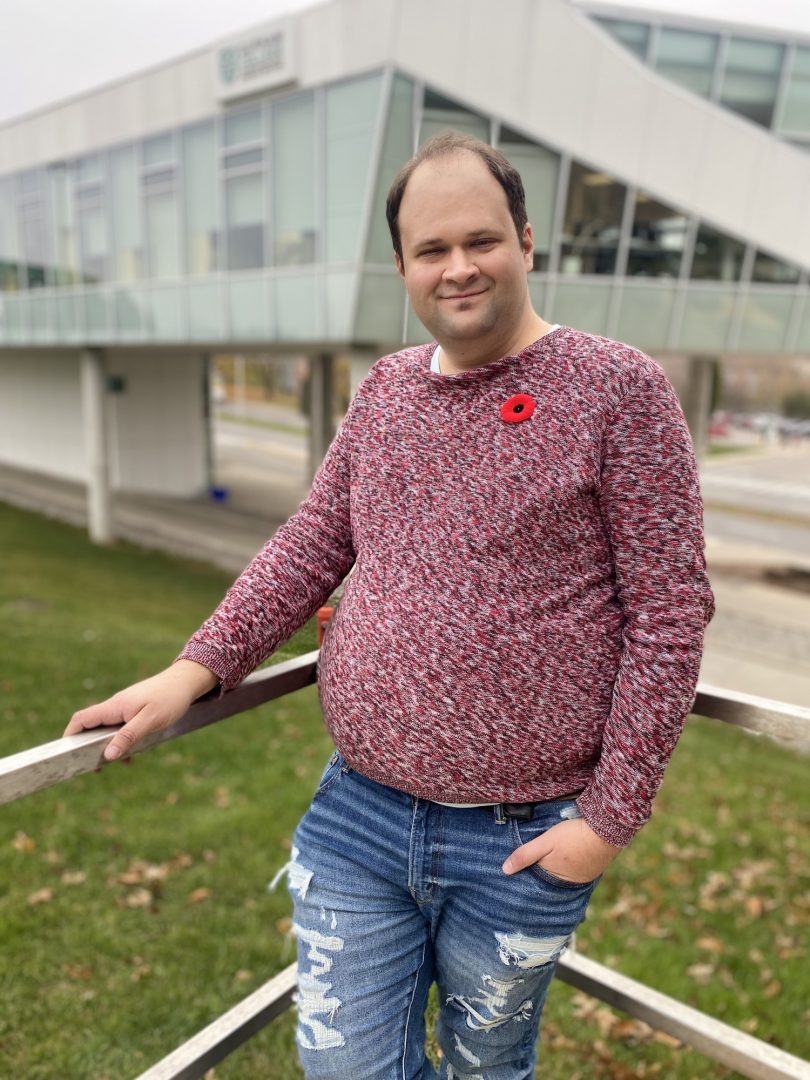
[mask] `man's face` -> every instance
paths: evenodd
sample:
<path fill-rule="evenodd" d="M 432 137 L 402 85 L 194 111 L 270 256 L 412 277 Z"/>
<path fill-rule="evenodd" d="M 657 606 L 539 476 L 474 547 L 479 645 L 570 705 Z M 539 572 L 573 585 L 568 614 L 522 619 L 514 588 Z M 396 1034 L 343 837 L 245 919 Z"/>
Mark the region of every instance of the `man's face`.
<path fill-rule="evenodd" d="M 416 315 L 445 349 L 480 339 L 498 344 L 509 339 L 518 331 L 529 307 L 526 274 L 532 268 L 533 242 L 530 225 L 519 241 L 504 190 L 476 154 L 463 151 L 419 165 L 410 177 L 400 206 L 399 223 L 403 257 L 396 260 Z"/>

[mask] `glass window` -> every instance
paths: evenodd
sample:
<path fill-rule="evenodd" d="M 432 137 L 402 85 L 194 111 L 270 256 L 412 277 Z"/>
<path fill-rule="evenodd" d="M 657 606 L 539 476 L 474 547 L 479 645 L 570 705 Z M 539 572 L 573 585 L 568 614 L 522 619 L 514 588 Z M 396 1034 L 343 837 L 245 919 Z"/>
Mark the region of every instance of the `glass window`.
<path fill-rule="evenodd" d="M 240 176 L 231 177 L 226 180 L 226 206 L 228 269 L 235 270 L 256 268 L 264 266 L 264 193 L 261 172 L 251 172 Z"/>
<path fill-rule="evenodd" d="M 392 264 L 393 248 L 385 214 L 385 204 L 388 191 L 400 167 L 412 154 L 414 149 L 413 106 L 414 87 L 412 81 L 398 74 L 393 81 L 379 171 L 372 215 L 367 261 L 373 263 Z"/>
<path fill-rule="evenodd" d="M 149 277 L 154 278 L 176 277 L 179 271 L 178 232 L 178 218 L 175 192 L 165 191 L 158 194 L 150 194 L 145 201 L 145 217 L 149 270 Z"/>
<path fill-rule="evenodd" d="M 752 273 L 752 281 L 758 283 L 785 284 L 797 284 L 801 273 L 798 267 L 789 264 L 758 250 L 755 255 Z"/>
<path fill-rule="evenodd" d="M 372 180 L 370 158 L 374 135 L 379 120 L 381 75 L 375 74 L 330 85 L 326 90 L 326 188 L 325 258 L 328 263 L 353 262 L 358 259 L 362 227 L 362 215 L 367 206 L 367 191 Z"/>
<path fill-rule="evenodd" d="M 140 202 L 138 192 L 138 178 L 136 148 L 131 145 L 114 150 L 110 155 L 110 191 L 112 206 L 113 234 L 113 273 L 115 280 L 130 282 L 145 277 L 145 257 Z"/>
<path fill-rule="evenodd" d="M 685 244 L 688 221 L 686 216 L 670 207 L 657 201 L 643 192 L 638 192 L 636 196 L 627 268 L 627 276 L 677 277 L 680 271 Z"/>
<path fill-rule="evenodd" d="M 786 84 L 784 104 L 779 125 L 780 131 L 791 134 L 810 135 L 810 47 L 796 47 L 790 74 Z"/>
<path fill-rule="evenodd" d="M 218 269 L 220 240 L 218 198 L 216 132 L 213 122 L 206 122 L 185 129 L 182 136 L 184 205 L 185 213 L 185 256 L 187 272 L 191 274 L 206 274 Z"/>
<path fill-rule="evenodd" d="M 489 119 L 470 111 L 466 107 L 427 88 L 425 92 L 422 122 L 419 137 L 420 146 L 434 135 L 451 130 L 472 136 L 486 142 L 490 142 L 490 124 Z"/>
<path fill-rule="evenodd" d="M 503 127 L 500 136 L 499 148 L 521 175 L 524 186 L 528 218 L 532 228 L 535 255 L 534 270 L 547 270 L 560 165 L 559 155 L 534 143 L 513 131 Z"/>
<path fill-rule="evenodd" d="M 697 32 L 664 27 L 660 33 L 654 66 L 659 73 L 691 91 L 705 97 L 710 95 L 713 79 L 719 39 L 717 34 Z"/>
<path fill-rule="evenodd" d="M 784 45 L 742 38 L 732 38 L 729 44 L 720 95 L 721 102 L 730 109 L 765 127 L 771 127 L 778 84 L 784 53 Z"/>
<path fill-rule="evenodd" d="M 105 202 L 104 176 L 100 154 L 76 161 L 73 172 L 79 240 L 81 277 L 84 282 L 90 284 L 107 281 L 109 277 L 109 233 Z"/>
<path fill-rule="evenodd" d="M 71 196 L 69 172 L 66 164 L 53 165 L 49 170 L 49 180 L 53 218 L 53 241 L 54 245 L 53 284 L 57 286 L 69 286 L 77 283 L 80 279 L 79 271 L 78 242 L 74 203 Z"/>
<path fill-rule="evenodd" d="M 601 25 L 626 48 L 644 62 L 647 56 L 650 30 L 649 25 L 641 22 L 613 18 L 599 17 L 594 20 Z"/>
<path fill-rule="evenodd" d="M 743 243 L 704 224 L 700 224 L 697 234 L 690 278 L 697 280 L 739 281 L 745 247 Z"/>
<path fill-rule="evenodd" d="M 21 261 L 25 267 L 28 289 L 41 288 L 51 282 L 50 226 L 46 190 L 46 174 L 44 170 L 32 170 L 18 176 L 17 223 Z"/>
<path fill-rule="evenodd" d="M 224 123 L 224 146 L 229 147 L 242 144 L 263 141 L 261 107 L 253 107 L 248 109 L 243 109 L 225 114 Z"/>
<path fill-rule="evenodd" d="M 315 263 L 317 237 L 315 138 L 315 98 L 311 93 L 281 101 L 273 107 L 273 159 L 275 163 L 273 191 L 274 261 L 276 265 L 297 265 Z"/>
<path fill-rule="evenodd" d="M 563 234 L 561 272 L 572 274 L 614 274 L 626 188 L 608 175 L 572 161 Z"/>
<path fill-rule="evenodd" d="M 175 158 L 173 141 L 173 137 L 171 133 L 145 139 L 143 145 L 143 163 L 145 167 L 173 162 Z"/>
<path fill-rule="evenodd" d="M 13 178 L 0 178 L 0 290 L 7 292 L 16 291 L 23 286 L 20 272 L 15 207 Z"/>

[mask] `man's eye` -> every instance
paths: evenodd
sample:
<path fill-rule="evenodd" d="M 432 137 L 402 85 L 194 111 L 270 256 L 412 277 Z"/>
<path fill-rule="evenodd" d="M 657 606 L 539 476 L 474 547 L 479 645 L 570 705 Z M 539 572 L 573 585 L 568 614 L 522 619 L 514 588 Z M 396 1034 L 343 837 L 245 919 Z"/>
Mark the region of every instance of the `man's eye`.
<path fill-rule="evenodd" d="M 433 249 L 427 249 L 421 252 L 420 253 L 420 257 L 429 257 L 437 255 L 441 253 L 441 249 L 435 248 Z"/>
<path fill-rule="evenodd" d="M 492 238 L 481 238 L 473 242 L 473 246 L 480 247 L 488 247 L 493 245 L 497 242 Z"/>

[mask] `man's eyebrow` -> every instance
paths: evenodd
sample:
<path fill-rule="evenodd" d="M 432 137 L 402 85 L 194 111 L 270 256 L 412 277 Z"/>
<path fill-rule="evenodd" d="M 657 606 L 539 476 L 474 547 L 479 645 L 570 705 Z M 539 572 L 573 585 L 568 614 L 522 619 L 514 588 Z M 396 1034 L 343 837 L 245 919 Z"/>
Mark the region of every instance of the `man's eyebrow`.
<path fill-rule="evenodd" d="M 502 230 L 495 227 L 478 229 L 467 233 L 465 239 L 474 239 L 483 236 L 501 236 Z M 416 248 L 431 246 L 440 245 L 446 242 L 443 237 L 435 237 L 416 241 L 413 246 Z"/>

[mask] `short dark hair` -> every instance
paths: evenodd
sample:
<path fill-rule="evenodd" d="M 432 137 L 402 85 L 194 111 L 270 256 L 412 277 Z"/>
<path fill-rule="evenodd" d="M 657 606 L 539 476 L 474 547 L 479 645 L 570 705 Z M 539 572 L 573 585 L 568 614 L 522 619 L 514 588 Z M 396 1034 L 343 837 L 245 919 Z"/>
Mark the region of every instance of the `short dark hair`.
<path fill-rule="evenodd" d="M 476 154 L 484 163 L 505 192 L 511 216 L 520 241 L 528 222 L 523 184 L 519 173 L 499 151 L 478 139 L 453 131 L 449 131 L 437 135 L 426 141 L 402 167 L 393 182 L 388 194 L 386 204 L 386 214 L 395 253 L 402 260 L 402 249 L 399 225 L 399 212 L 404 193 L 411 176 L 418 166 L 425 162 L 444 158 L 464 151 Z"/>

